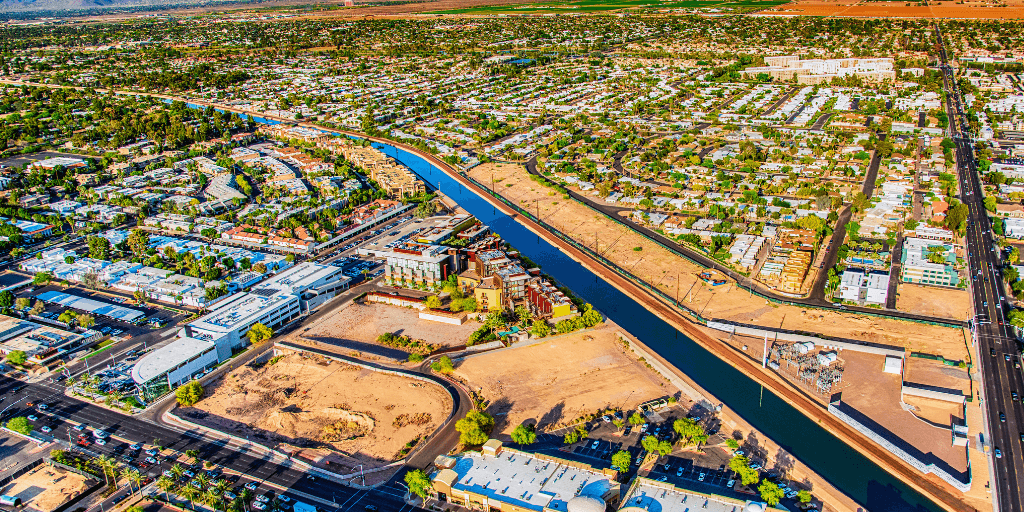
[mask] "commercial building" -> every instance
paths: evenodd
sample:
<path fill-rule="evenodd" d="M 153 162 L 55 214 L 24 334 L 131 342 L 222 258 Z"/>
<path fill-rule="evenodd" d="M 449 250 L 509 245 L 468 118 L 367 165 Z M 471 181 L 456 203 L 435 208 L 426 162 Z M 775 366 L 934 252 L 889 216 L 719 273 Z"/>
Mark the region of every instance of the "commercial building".
<path fill-rule="evenodd" d="M 164 386 L 173 387 L 206 368 L 219 364 L 245 345 L 245 336 L 254 324 L 259 323 L 276 330 L 334 297 L 340 292 L 346 290 L 351 279 L 343 275 L 341 268 L 304 262 L 281 272 L 253 288 L 249 292 L 237 294 L 215 304 L 212 312 L 186 325 L 179 333 L 179 339 L 145 356 L 137 363 L 133 378 L 143 391 L 154 396 L 160 393 Z"/>
<path fill-rule="evenodd" d="M 632 483 L 623 500 L 618 512 L 724 512 L 758 512 L 783 511 L 787 509 L 772 507 L 765 503 L 684 489 L 667 482 L 662 482 L 643 477 L 636 477 Z"/>
<path fill-rule="evenodd" d="M 956 267 L 957 260 L 954 245 L 938 241 L 913 237 L 904 239 L 902 254 L 902 282 L 930 285 L 955 287 L 960 284 L 959 272 Z"/>
<path fill-rule="evenodd" d="M 454 457 L 440 457 L 435 465 L 440 469 L 431 476 L 436 500 L 443 503 L 450 503 L 476 510 L 499 510 L 503 512 L 602 512 L 609 505 L 615 505 L 618 499 L 619 487 L 613 470 L 598 470 L 584 463 L 565 460 L 546 455 L 525 452 L 503 447 L 500 441 L 493 439 L 485 443 L 481 452 L 466 452 Z"/>
<path fill-rule="evenodd" d="M 6 355 L 14 351 L 24 352 L 30 362 L 40 365 L 46 365 L 64 356 L 69 352 L 80 348 L 98 339 L 101 335 L 94 331 L 86 330 L 82 333 L 77 333 L 21 319 L 0 315 L 0 354 Z"/>
<path fill-rule="evenodd" d="M 1003 220 L 1004 224 L 1004 230 L 1005 236 L 1012 238 L 1024 238 L 1024 219 L 1020 218 L 1014 218 L 1010 217 Z"/>
<path fill-rule="evenodd" d="M 838 293 L 839 298 L 861 303 L 885 305 L 887 299 L 890 275 L 886 273 L 865 271 L 861 269 L 848 268 L 843 272 Z"/>

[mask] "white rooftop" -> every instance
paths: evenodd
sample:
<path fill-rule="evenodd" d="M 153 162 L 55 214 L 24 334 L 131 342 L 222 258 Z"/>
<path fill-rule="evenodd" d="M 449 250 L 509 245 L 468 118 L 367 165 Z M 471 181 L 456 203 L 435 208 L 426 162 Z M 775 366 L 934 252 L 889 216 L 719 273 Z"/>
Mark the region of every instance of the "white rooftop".
<path fill-rule="evenodd" d="M 214 342 L 194 338 L 184 337 L 176 339 L 167 345 L 144 356 L 136 363 L 132 370 L 132 378 L 136 383 L 141 384 L 160 376 L 184 362 L 215 348 Z"/>
<path fill-rule="evenodd" d="M 539 511 L 547 509 L 563 512 L 567 511 L 567 503 L 578 495 L 600 498 L 612 488 L 610 477 L 598 471 L 577 468 L 515 450 L 504 449 L 496 456 L 483 455 L 476 452 L 467 452 L 462 455 L 453 469 L 458 475 L 458 480 L 453 483 L 452 490 L 462 490 L 492 497 L 496 500 L 516 506 Z"/>
<path fill-rule="evenodd" d="M 676 487 L 669 483 L 661 482 L 637 476 L 636 482 L 623 502 L 618 512 L 654 512 L 688 512 L 692 511 L 711 512 L 762 512 L 775 510 L 762 503 L 711 494 L 705 494 Z"/>

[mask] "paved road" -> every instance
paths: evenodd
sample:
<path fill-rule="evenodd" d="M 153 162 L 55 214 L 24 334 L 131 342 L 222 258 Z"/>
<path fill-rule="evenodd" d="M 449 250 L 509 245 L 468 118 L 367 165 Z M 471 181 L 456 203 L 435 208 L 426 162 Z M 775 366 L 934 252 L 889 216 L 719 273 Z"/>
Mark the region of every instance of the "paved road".
<path fill-rule="evenodd" d="M 950 124 L 949 128 L 953 136 L 963 201 L 969 208 L 967 231 L 968 263 L 972 281 L 971 288 L 976 325 L 974 329 L 983 384 L 982 398 L 987 422 L 987 437 L 990 444 L 991 468 L 995 472 L 989 476 L 997 512 L 1024 511 L 1024 439 L 1024 408 L 1014 394 L 1024 393 L 1024 381 L 1020 370 L 1015 367 L 1020 358 L 1020 349 L 1016 337 L 1005 320 L 1005 296 L 999 270 L 999 254 L 994 246 L 989 219 L 983 204 L 983 193 L 976 165 L 972 142 L 969 136 L 964 107 L 952 68 L 948 66 L 947 55 L 938 26 L 936 26 L 937 45 L 941 58 Z M 994 455 L 998 449 L 1001 457 Z"/>
<path fill-rule="evenodd" d="M 413 509 L 405 503 L 399 482 L 405 473 L 401 472 L 385 485 L 373 490 L 361 490 L 320 479 L 313 481 L 307 479 L 304 472 L 275 464 L 262 454 L 204 439 L 199 434 L 148 423 L 135 418 L 114 413 L 86 402 L 65 396 L 60 386 L 45 384 L 26 384 L 0 376 L 0 395 L 5 399 L 0 404 L 6 407 L 19 400 L 17 404 L 8 410 L 3 419 L 33 413 L 40 417 L 38 424 L 52 425 L 54 435 L 66 440 L 69 433 L 77 437 L 78 431 L 69 430 L 72 425 L 85 424 L 91 429 L 99 427 L 126 441 L 150 444 L 157 440 L 167 449 L 182 453 L 190 449 L 199 450 L 201 460 L 209 461 L 262 482 L 268 482 L 278 487 L 318 497 L 329 502 L 345 503 L 336 510 L 343 512 L 362 510 L 367 503 L 377 505 L 381 511 L 402 511 Z M 42 400 L 50 405 L 50 409 L 45 413 L 27 409 L 24 404 L 29 401 L 38 402 Z M 155 466 L 143 472 L 158 476 L 163 467 Z M 103 452 L 108 449 L 94 444 L 88 449 Z M 21 385 L 26 387 L 17 393 L 10 393 L 12 388 Z"/>

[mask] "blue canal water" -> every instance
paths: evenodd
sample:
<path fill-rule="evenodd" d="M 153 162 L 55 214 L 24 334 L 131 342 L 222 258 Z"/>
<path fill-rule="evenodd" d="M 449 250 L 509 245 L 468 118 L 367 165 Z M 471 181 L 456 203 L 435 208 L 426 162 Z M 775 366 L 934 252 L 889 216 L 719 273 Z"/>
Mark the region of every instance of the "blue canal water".
<path fill-rule="evenodd" d="M 389 145 L 374 142 L 373 146 L 411 168 L 432 186 L 438 188 L 498 233 L 514 247 L 539 265 L 549 274 L 685 373 L 710 393 L 741 415 L 758 430 L 872 512 L 941 510 L 936 505 L 882 469 L 772 393 L 766 392 L 754 380 L 722 361 L 664 321 L 502 212 L 421 157 Z"/>
<path fill-rule="evenodd" d="M 703 388 L 741 415 L 754 427 L 871 512 L 923 511 L 942 512 L 938 506 L 879 467 L 771 392 L 766 392 L 751 378 L 721 360 L 617 289 L 607 283 L 476 194 L 466 189 L 443 171 L 419 156 L 386 144 L 372 143 L 374 147 L 406 165 L 432 186 L 438 188 L 495 231 L 513 246 L 542 267 L 549 274 L 689 376 Z M 279 124 L 276 120 L 251 116 L 256 123 Z M 190 108 L 205 108 L 188 102 Z"/>

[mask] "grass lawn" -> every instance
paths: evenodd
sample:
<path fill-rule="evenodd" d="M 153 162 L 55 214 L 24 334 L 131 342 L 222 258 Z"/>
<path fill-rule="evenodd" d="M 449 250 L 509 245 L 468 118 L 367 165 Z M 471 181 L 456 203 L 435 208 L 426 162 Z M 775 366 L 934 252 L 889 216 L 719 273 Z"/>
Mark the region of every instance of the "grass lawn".
<path fill-rule="evenodd" d="M 740 0 L 732 1 L 710 0 L 568 0 L 570 1 L 541 2 L 525 4 L 484 6 L 471 8 L 434 11 L 429 14 L 557 14 L 580 13 L 597 13 L 623 10 L 716 8 L 724 11 L 737 12 L 755 11 L 787 3 L 783 0 Z"/>

